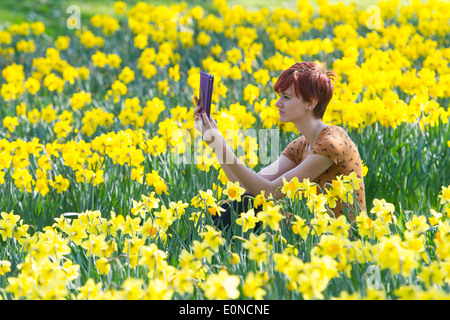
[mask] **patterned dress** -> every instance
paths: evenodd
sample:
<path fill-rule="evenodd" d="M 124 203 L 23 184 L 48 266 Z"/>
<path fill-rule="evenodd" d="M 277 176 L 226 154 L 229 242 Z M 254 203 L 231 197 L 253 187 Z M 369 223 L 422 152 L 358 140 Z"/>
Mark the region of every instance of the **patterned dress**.
<path fill-rule="evenodd" d="M 303 135 L 292 141 L 284 150 L 282 154 L 299 165 L 308 155 L 313 154 L 324 156 L 332 160 L 335 163 L 314 180 L 322 189 L 327 182 L 331 184 L 332 180 L 335 180 L 338 175 L 348 175 L 355 171 L 358 178 L 362 180 L 359 186 L 361 188 L 356 191 L 356 198 L 353 205 L 358 204 L 361 210 L 366 210 L 366 206 L 364 184 L 362 170 L 361 158 L 356 146 L 344 129 L 338 126 L 328 126 L 321 131 L 315 145 L 310 148 L 309 143 Z M 343 214 L 343 205 L 339 200 L 336 206 L 333 210 L 336 217 Z M 354 220 L 353 213 L 354 207 L 349 211 L 350 219 Z"/>

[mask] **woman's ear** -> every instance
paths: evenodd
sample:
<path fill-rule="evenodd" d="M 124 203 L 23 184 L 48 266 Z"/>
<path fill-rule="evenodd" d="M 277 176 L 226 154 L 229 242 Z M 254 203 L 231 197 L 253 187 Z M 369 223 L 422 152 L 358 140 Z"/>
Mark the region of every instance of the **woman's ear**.
<path fill-rule="evenodd" d="M 314 98 L 311 98 L 309 103 L 308 106 L 308 110 L 312 111 L 314 109 L 318 102 L 318 100 Z"/>

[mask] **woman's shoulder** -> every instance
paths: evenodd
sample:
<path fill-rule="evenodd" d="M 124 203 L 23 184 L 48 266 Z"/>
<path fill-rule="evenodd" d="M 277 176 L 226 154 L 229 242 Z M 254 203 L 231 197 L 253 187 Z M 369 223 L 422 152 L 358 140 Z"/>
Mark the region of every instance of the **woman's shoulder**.
<path fill-rule="evenodd" d="M 297 137 L 292 140 L 291 140 L 290 144 L 303 144 L 306 139 L 305 138 L 303 135 L 301 135 Z"/>
<path fill-rule="evenodd" d="M 352 143 L 345 129 L 341 127 L 337 126 L 327 126 L 321 133 L 312 151 L 312 154 L 316 154 L 326 156 L 333 160 L 336 164 L 343 161 L 347 156 Z"/>
<path fill-rule="evenodd" d="M 349 145 L 350 141 L 348 141 L 349 137 L 347 133 L 343 128 L 339 126 L 330 125 L 324 129 L 320 134 L 315 145 L 323 149 L 323 151 L 338 152 L 345 152 Z"/>
<path fill-rule="evenodd" d="M 347 132 L 343 127 L 335 125 L 328 125 L 324 130 L 326 133 L 331 134 L 343 134 L 347 135 Z"/>
<path fill-rule="evenodd" d="M 293 139 L 285 148 L 282 153 L 285 156 L 297 163 L 299 163 L 299 160 L 304 149 L 305 143 L 305 137 L 301 135 Z"/>
<path fill-rule="evenodd" d="M 287 152 L 291 153 L 294 152 L 297 154 L 302 152 L 301 151 L 303 150 L 305 143 L 305 137 L 301 135 L 302 136 L 299 136 L 290 141 L 283 151 L 284 155 Z"/>
<path fill-rule="evenodd" d="M 333 125 L 329 125 L 322 131 L 319 137 L 319 139 L 323 139 L 327 140 L 330 139 L 338 140 L 347 139 L 349 138 L 347 131 L 343 128 L 339 126 Z"/>

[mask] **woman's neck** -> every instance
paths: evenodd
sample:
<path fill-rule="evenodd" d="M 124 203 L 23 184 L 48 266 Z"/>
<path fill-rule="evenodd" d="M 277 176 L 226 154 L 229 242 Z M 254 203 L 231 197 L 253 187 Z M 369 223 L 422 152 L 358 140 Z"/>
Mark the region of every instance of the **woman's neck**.
<path fill-rule="evenodd" d="M 320 133 L 327 125 L 323 123 L 322 119 L 313 119 L 315 120 L 302 124 L 296 125 L 298 129 L 306 139 L 308 141 L 310 148 L 315 145 Z"/>

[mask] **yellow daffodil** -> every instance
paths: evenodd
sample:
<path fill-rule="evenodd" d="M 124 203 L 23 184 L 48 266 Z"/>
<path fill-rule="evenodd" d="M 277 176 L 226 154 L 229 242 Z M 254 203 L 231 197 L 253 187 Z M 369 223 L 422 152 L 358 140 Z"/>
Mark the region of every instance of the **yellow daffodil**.
<path fill-rule="evenodd" d="M 259 222 L 259 218 L 255 215 L 254 209 L 251 209 L 244 213 L 241 213 L 240 217 L 235 220 L 237 224 L 242 226 L 243 230 L 243 232 L 247 232 L 250 228 L 251 229 L 255 228 L 257 222 Z"/>
<path fill-rule="evenodd" d="M 226 194 L 231 201 L 238 200 L 236 201 L 241 201 L 241 196 L 245 193 L 245 189 L 241 187 L 240 186 L 239 181 L 237 181 L 234 183 L 230 181 L 228 181 L 227 184 L 227 188 L 223 190 L 223 193 Z"/>

